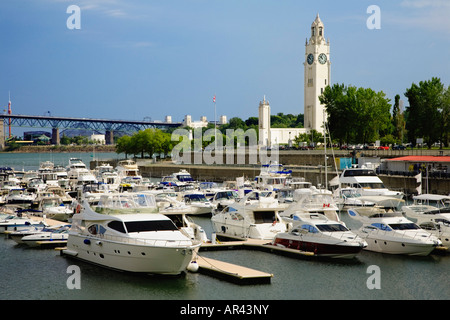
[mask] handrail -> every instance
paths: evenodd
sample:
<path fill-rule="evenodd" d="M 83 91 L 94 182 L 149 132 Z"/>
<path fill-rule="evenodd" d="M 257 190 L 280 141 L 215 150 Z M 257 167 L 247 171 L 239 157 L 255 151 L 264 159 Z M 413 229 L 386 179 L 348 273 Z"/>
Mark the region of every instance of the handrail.
<path fill-rule="evenodd" d="M 118 242 L 127 244 L 138 245 L 145 245 L 163 247 L 186 247 L 193 248 L 198 246 L 201 244 L 196 244 L 189 240 L 176 240 L 154 239 L 142 239 L 138 238 L 126 237 L 115 235 L 102 234 L 92 235 L 93 234 L 85 235 L 82 234 L 82 236 L 86 236 L 90 240 L 95 241 L 99 241 L 101 245 L 101 241 L 104 240 Z M 79 233 L 69 233 L 69 238 L 71 234 L 75 235 L 79 235 Z"/>

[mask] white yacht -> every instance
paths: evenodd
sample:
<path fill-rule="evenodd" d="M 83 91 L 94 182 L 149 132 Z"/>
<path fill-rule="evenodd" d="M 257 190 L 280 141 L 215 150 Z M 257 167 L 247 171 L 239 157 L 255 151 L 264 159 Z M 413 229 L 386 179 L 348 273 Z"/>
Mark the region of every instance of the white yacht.
<path fill-rule="evenodd" d="M 229 189 L 230 190 L 223 190 L 217 191 L 214 195 L 211 200 L 211 203 L 213 207 L 213 214 L 217 213 L 223 210 L 226 206 L 231 205 L 237 201 L 239 197 L 237 192 L 238 191 Z"/>
<path fill-rule="evenodd" d="M 81 159 L 75 158 L 70 158 L 69 161 L 68 172 L 67 172 L 70 183 L 73 187 L 80 185 L 93 183 L 97 183 L 97 180 L 94 175 L 86 166 Z"/>
<path fill-rule="evenodd" d="M 142 180 L 137 163 L 134 160 L 128 159 L 124 160 L 120 160 L 115 168 L 121 181 L 126 178 L 128 177 L 128 180 L 133 181 L 137 181 Z M 128 183 L 130 182 L 125 182 Z"/>
<path fill-rule="evenodd" d="M 374 170 L 363 166 L 362 168 L 355 167 L 344 169 L 340 176 L 333 178 L 330 182 L 330 187 L 335 188 L 342 188 L 349 187 L 356 188 L 357 192 L 362 196 L 384 196 L 402 199 L 404 195 L 403 192 L 389 190 L 389 189 L 385 187 L 381 179 L 379 178 Z"/>
<path fill-rule="evenodd" d="M 341 222 L 339 215 L 339 209 L 330 191 L 323 189 L 318 189 L 314 186 L 307 188 L 294 190 L 293 201 L 281 214 L 282 218 L 293 218 L 294 215 L 311 214 L 319 214 L 324 216 L 330 220 L 338 222 Z"/>
<path fill-rule="evenodd" d="M 21 239 L 21 243 L 23 243 L 31 247 L 39 247 L 44 241 L 46 245 L 57 246 L 63 246 L 66 244 L 68 237 L 68 231 L 70 226 L 63 226 L 52 228 L 44 228 L 39 232 L 32 234 L 23 236 Z"/>
<path fill-rule="evenodd" d="M 12 215 L 8 216 L 1 220 L 0 221 L 0 233 L 4 233 L 6 231 L 18 231 L 28 229 L 32 226 L 36 225 L 43 224 L 43 223 L 33 220 L 26 216 L 19 213 L 16 215 Z"/>
<path fill-rule="evenodd" d="M 296 215 L 292 221 L 294 225 L 291 231 L 283 233 L 278 233 L 273 240 L 272 244 L 279 247 L 295 250 L 310 252 L 314 253 L 315 256 L 337 258 L 354 258 L 367 244 L 364 240 L 352 232 L 345 226 L 341 223 L 327 219 L 324 215 L 318 214 L 303 214 L 301 215 Z"/>
<path fill-rule="evenodd" d="M 191 208 L 190 213 L 190 214 L 195 215 L 200 215 L 211 214 L 213 209 L 213 205 L 212 204 L 206 197 L 203 193 L 199 192 L 190 192 L 183 195 L 182 194 L 182 199 L 185 204 Z"/>
<path fill-rule="evenodd" d="M 184 235 L 170 219 L 164 215 L 153 213 L 105 214 L 100 214 L 93 211 L 87 203 L 83 202 L 78 213 L 74 214 L 67 244 L 67 249 L 63 250 L 64 254 L 106 267 L 123 271 L 145 273 L 174 275 L 182 273 L 192 260 L 195 250 L 200 246 Z"/>
<path fill-rule="evenodd" d="M 31 193 L 26 190 L 22 188 L 16 188 L 14 189 L 10 189 L 8 193 L 5 198 L 5 202 L 9 204 L 12 204 L 31 205 L 35 197 L 35 193 Z"/>
<path fill-rule="evenodd" d="M 274 162 L 266 165 L 262 165 L 261 170 L 259 175 L 255 177 L 256 187 L 262 190 L 276 190 L 285 186 L 287 182 L 288 178 L 290 178 L 292 171 L 283 169 L 283 165 Z"/>
<path fill-rule="evenodd" d="M 231 237 L 243 238 L 262 239 L 272 240 L 277 233 L 286 231 L 286 224 L 282 222 L 279 212 L 284 210 L 275 198 L 266 196 L 267 191 L 252 191 L 243 198 L 233 204 L 228 205 L 225 209 L 211 217 L 212 226 L 216 234 Z"/>
<path fill-rule="evenodd" d="M 433 234 L 442 241 L 443 249 L 450 251 L 450 196 L 431 194 L 421 194 L 413 197 L 414 202 L 413 204 L 402 207 L 403 214 L 407 216 L 410 219 L 414 221 L 422 228 Z"/>
<path fill-rule="evenodd" d="M 66 222 L 70 220 L 74 212 L 72 206 L 64 204 L 62 198 L 58 196 L 52 196 L 50 197 L 43 197 L 40 202 L 38 206 L 38 210 L 40 210 L 42 216 L 46 215 L 45 216 L 50 219 Z"/>
<path fill-rule="evenodd" d="M 402 216 L 401 212 L 388 212 L 380 208 L 361 208 L 351 208 L 347 210 L 350 217 L 363 223 L 357 234 L 366 241 L 368 245 L 365 249 L 371 251 L 393 254 L 398 254 L 426 256 L 437 247 L 443 245 L 439 239 L 428 232 L 420 228 L 418 225 Z"/>

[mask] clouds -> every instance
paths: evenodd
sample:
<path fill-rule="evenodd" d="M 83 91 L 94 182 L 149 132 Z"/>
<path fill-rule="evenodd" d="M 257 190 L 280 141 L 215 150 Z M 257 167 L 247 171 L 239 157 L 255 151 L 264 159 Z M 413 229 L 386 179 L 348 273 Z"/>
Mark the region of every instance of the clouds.
<path fill-rule="evenodd" d="M 448 18 L 450 15 L 450 1 L 446 0 L 403 0 L 400 5 L 400 9 L 397 16 L 391 16 L 391 21 L 396 24 L 404 26 L 411 29 L 420 29 L 425 31 L 440 32 L 444 34 L 450 34 L 450 19 Z"/>

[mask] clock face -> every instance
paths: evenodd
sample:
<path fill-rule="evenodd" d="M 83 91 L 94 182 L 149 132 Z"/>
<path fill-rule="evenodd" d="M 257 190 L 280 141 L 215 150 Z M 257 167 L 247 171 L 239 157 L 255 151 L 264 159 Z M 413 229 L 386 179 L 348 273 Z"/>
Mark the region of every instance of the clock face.
<path fill-rule="evenodd" d="M 321 64 L 325 64 L 327 60 L 327 56 L 323 53 L 321 53 L 318 58 L 318 60 Z"/>
<path fill-rule="evenodd" d="M 313 64 L 314 58 L 313 54 L 309 54 L 307 57 L 307 61 L 309 65 L 310 64 L 311 66 L 312 62 Z"/>

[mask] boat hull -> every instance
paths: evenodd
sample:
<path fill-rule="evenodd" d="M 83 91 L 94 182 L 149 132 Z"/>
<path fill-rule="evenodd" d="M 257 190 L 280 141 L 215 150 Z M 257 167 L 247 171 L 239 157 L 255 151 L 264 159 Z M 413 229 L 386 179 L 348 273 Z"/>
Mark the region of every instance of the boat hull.
<path fill-rule="evenodd" d="M 185 246 L 175 247 L 163 246 L 162 247 L 124 243 L 96 238 L 82 236 L 74 234 L 70 234 L 67 244 L 67 254 L 87 262 L 93 263 L 105 267 L 122 271 L 141 273 L 175 275 L 179 274 L 185 270 L 192 259 L 194 254 L 194 248 Z"/>
<path fill-rule="evenodd" d="M 273 245 L 301 251 L 314 253 L 315 256 L 324 257 L 336 258 L 351 259 L 355 257 L 363 248 L 363 246 L 358 244 L 351 244 L 343 245 L 331 243 L 327 243 L 314 241 L 307 241 L 300 239 L 295 239 L 285 238 L 277 236 L 274 240 Z"/>
<path fill-rule="evenodd" d="M 389 239 L 366 237 L 365 240 L 368 244 L 365 250 L 377 252 L 381 253 L 394 254 L 406 255 L 417 256 L 426 256 L 432 252 L 438 245 L 429 242 L 425 243 L 404 241 L 397 241 Z"/>

